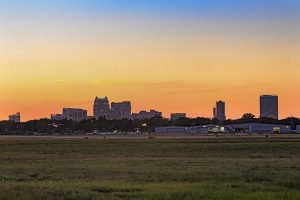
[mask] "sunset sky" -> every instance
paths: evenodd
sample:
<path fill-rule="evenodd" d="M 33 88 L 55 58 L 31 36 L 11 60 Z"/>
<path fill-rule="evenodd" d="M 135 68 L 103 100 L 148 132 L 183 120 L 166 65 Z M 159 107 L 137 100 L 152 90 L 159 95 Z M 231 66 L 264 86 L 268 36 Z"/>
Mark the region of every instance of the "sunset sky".
<path fill-rule="evenodd" d="M 85 0 L 0 0 L 0 120 L 4 120 L 12 113 L 21 112 L 23 121 L 36 118 L 49 117 L 51 113 L 60 113 L 63 107 L 77 107 L 87 109 L 92 116 L 92 104 L 96 95 L 100 97 L 108 96 L 111 101 L 132 100 L 133 111 L 156 109 L 163 112 L 164 116 L 168 117 L 170 112 L 187 112 L 189 116 L 212 117 L 212 108 L 217 100 L 226 100 L 226 112 L 228 118 L 238 118 L 248 111 L 259 116 L 259 94 L 279 94 L 280 117 L 284 118 L 292 115 L 300 117 L 300 1 L 295 0 Z"/>

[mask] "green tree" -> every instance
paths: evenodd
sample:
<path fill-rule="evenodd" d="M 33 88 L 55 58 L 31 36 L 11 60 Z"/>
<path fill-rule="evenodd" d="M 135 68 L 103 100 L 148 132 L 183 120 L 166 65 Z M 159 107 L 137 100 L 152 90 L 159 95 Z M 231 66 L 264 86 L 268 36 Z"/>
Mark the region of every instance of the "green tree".
<path fill-rule="evenodd" d="M 250 113 L 247 113 L 243 115 L 242 119 L 245 120 L 251 120 L 255 119 L 255 115 L 254 115 Z"/>

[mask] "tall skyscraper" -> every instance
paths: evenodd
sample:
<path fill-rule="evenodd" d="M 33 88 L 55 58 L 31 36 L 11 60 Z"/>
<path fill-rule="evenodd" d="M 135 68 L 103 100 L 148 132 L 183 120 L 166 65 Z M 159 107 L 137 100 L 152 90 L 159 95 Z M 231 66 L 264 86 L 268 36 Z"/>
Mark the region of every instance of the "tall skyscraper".
<path fill-rule="evenodd" d="M 220 121 L 224 121 L 226 120 L 225 107 L 225 102 L 221 101 L 219 101 L 216 103 L 216 107 L 214 108 L 213 109 L 214 118 L 218 119 Z"/>
<path fill-rule="evenodd" d="M 113 102 L 111 105 L 111 110 L 116 112 L 117 116 L 115 117 L 118 119 L 130 119 L 131 115 L 131 102 L 129 101 L 123 101 L 125 102 L 115 103 Z"/>
<path fill-rule="evenodd" d="M 260 96 L 260 117 L 263 118 L 267 118 L 278 119 L 279 114 L 278 113 L 278 96 L 274 95 L 264 95 Z"/>
<path fill-rule="evenodd" d="M 102 117 L 106 117 L 107 115 L 111 115 L 109 114 L 110 110 L 109 101 L 107 97 L 103 98 L 100 98 L 96 97 L 94 101 L 93 112 L 93 114 L 95 119 L 98 119 Z"/>

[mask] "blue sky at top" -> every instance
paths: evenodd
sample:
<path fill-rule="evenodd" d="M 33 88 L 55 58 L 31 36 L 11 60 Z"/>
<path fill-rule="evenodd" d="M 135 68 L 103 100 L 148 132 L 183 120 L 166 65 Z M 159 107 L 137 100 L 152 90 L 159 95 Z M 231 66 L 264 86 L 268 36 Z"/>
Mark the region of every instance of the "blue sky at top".
<path fill-rule="evenodd" d="M 30 13 L 34 14 L 41 13 L 48 14 L 59 12 L 86 14 L 91 13 L 104 13 L 112 15 L 122 13 L 134 15 L 154 14 L 155 15 L 201 15 L 224 16 L 265 15 L 279 15 L 284 16 L 299 13 L 300 9 L 300 1 L 296 0 L 27 0 L 23 1 L 17 0 L 0 0 L 0 11 L 9 15 L 15 14 Z"/>

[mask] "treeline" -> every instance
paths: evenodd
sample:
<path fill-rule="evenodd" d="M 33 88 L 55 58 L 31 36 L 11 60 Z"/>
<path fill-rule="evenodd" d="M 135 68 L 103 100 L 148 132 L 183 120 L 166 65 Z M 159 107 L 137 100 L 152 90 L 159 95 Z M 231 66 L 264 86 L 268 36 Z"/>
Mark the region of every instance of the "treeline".
<path fill-rule="evenodd" d="M 291 125 L 294 130 L 296 125 L 300 125 L 300 119 L 296 118 L 287 118 L 282 120 L 278 120 L 265 118 L 255 118 L 255 116 L 251 114 L 245 114 L 241 119 L 231 120 L 220 122 L 216 119 L 204 118 L 182 118 L 175 121 L 170 120 L 165 118 L 155 118 L 144 120 L 111 120 L 101 119 L 97 120 L 93 119 L 89 120 L 84 120 L 80 122 L 70 121 L 72 120 L 55 121 L 47 119 L 34 120 L 26 122 L 18 123 L 11 122 L 7 121 L 0 121 L 0 134 L 30 135 L 37 134 L 79 134 L 99 132 L 111 132 L 115 131 L 128 132 L 153 132 L 156 127 L 171 126 L 186 126 L 184 127 L 195 126 L 208 125 L 212 124 L 217 125 L 225 125 L 247 123 L 260 123 L 284 125 Z"/>

